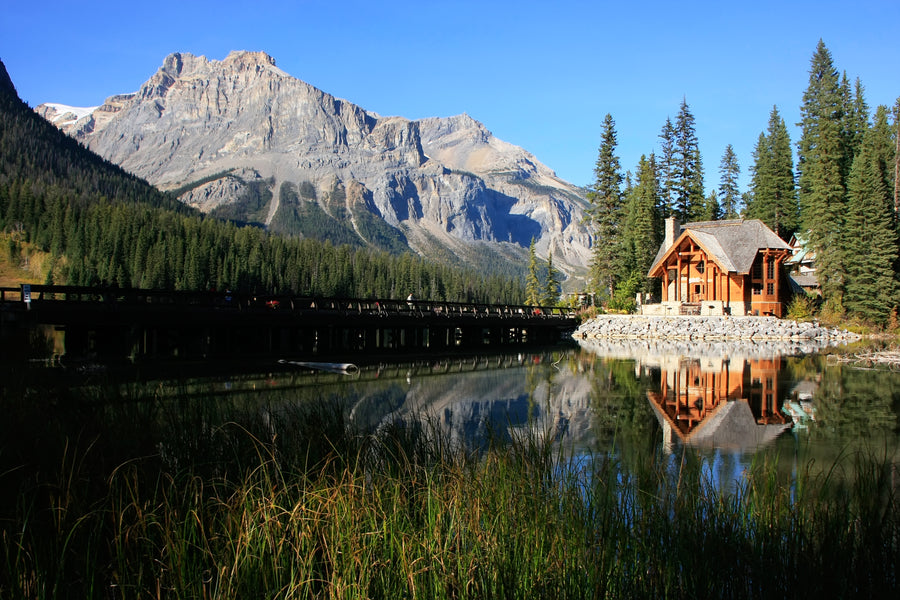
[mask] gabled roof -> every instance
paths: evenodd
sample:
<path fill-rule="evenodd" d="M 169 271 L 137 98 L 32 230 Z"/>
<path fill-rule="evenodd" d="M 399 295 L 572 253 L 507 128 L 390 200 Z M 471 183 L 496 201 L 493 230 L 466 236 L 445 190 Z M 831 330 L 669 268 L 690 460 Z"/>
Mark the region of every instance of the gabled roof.
<path fill-rule="evenodd" d="M 723 402 L 718 406 L 700 423 L 691 431 L 683 432 L 672 422 L 671 417 L 665 414 L 655 402 L 650 403 L 660 423 L 664 426 L 668 421 L 674 432 L 686 443 L 696 447 L 719 448 L 750 450 L 757 449 L 769 445 L 781 434 L 790 427 L 790 423 L 780 424 L 759 424 L 753 414 L 748 402 L 744 399 Z"/>
<path fill-rule="evenodd" d="M 756 219 L 751 220 L 737 219 L 732 220 L 697 222 L 682 225 L 680 234 L 669 249 L 661 246 L 650 270 L 651 274 L 663 259 L 680 244 L 683 239 L 688 236 L 698 243 L 708 254 L 711 259 L 716 261 L 725 271 L 743 274 L 749 273 L 753 263 L 759 251 L 769 249 L 791 250 L 790 246 L 761 221 Z"/>

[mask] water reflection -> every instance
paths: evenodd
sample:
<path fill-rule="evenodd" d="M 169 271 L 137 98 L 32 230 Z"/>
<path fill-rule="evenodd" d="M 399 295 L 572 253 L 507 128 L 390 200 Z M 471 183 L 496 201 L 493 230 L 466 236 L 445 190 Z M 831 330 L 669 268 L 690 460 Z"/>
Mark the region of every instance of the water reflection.
<path fill-rule="evenodd" d="M 757 341 L 606 340 L 580 342 L 583 349 L 605 360 L 634 360 L 637 370 L 654 371 L 656 384 L 647 389 L 647 398 L 662 429 L 662 447 L 671 452 L 675 442 L 699 448 L 742 452 L 752 452 L 770 445 L 790 428 L 805 426 L 816 415 L 811 400 L 818 386 L 817 377 L 792 379 L 786 365 L 787 357 L 814 354 L 828 347 L 827 343 L 769 340 Z"/>
<path fill-rule="evenodd" d="M 783 366 L 780 358 L 762 359 L 682 359 L 677 364 L 662 366 L 660 388 L 648 390 L 647 395 L 664 430 L 664 444 L 671 446 L 673 436 L 687 444 L 700 447 L 751 450 L 770 444 L 790 426 L 790 420 L 780 411 L 775 399 L 781 398 L 778 392 L 778 374 Z"/>
<path fill-rule="evenodd" d="M 352 412 L 357 424 L 378 427 L 397 422 L 416 422 L 439 428 L 442 435 L 452 444 L 475 448 L 483 446 L 491 441 L 507 441 L 527 435 L 540 438 L 548 436 L 569 446 L 588 447 L 594 445 L 591 427 L 591 384 L 589 379 L 579 375 L 570 350 L 557 350 L 540 353 L 523 353 L 505 356 L 437 361 L 427 368 L 407 368 L 403 376 L 394 380 L 396 394 L 388 412 L 382 397 L 363 395 L 354 403 Z"/>
<path fill-rule="evenodd" d="M 607 380 L 594 386 L 595 431 L 613 422 L 616 428 L 615 443 L 607 447 L 625 463 L 638 465 L 646 453 L 659 453 L 674 478 L 679 478 L 684 460 L 701 460 L 703 476 L 721 490 L 743 485 L 754 464 L 775 464 L 781 484 L 792 487 L 802 473 L 836 477 L 830 466 L 842 461 L 841 476 L 851 475 L 856 452 L 896 460 L 900 441 L 900 374 L 885 370 L 873 370 L 829 359 L 830 346 L 790 342 L 697 342 L 666 340 L 579 341 L 583 354 L 595 357 L 594 373 L 607 373 Z M 636 388 L 647 411 L 642 411 Z M 625 417 L 610 419 L 611 412 Z"/>
<path fill-rule="evenodd" d="M 322 401 L 346 408 L 349 423 L 362 432 L 372 432 L 399 422 L 433 427 L 451 443 L 480 449 L 490 440 L 511 440 L 526 435 L 551 439 L 573 453 L 613 454 L 622 457 L 660 451 L 676 455 L 680 448 L 692 447 L 731 465 L 744 464 L 753 453 L 775 446 L 778 452 L 794 454 L 800 446 L 815 446 L 825 459 L 838 453 L 849 444 L 875 440 L 891 448 L 897 447 L 900 403 L 900 374 L 860 370 L 844 364 L 830 364 L 810 343 L 730 343 L 622 340 L 608 343 L 580 342 L 578 347 L 559 347 L 529 353 L 435 358 L 402 363 L 362 365 L 358 373 L 345 375 L 271 364 L 272 370 L 228 376 L 213 374 L 204 377 L 156 374 L 119 382 L 110 375 L 94 374 L 79 381 L 66 376 L 60 378 L 59 392 L 51 392 L 51 374 L 40 374 L 38 397 L 59 396 L 58 406 L 70 406 L 78 397 L 88 398 L 91 406 L 127 400 L 136 416 L 127 417 L 148 432 L 144 414 L 156 419 L 209 405 L 201 414 L 204 430 L 214 431 L 235 419 L 234 413 L 264 415 L 271 437 L 289 437 L 283 416 L 307 401 Z M 176 431 L 179 426 L 166 420 L 159 423 L 159 432 Z M 108 423 L 109 430 L 121 430 L 121 424 Z"/>
<path fill-rule="evenodd" d="M 654 426 L 638 425 L 635 419 L 618 419 L 619 435 L 614 451 L 624 456 L 640 447 L 645 435 L 653 438 L 652 448 L 643 447 L 643 452 L 661 449 L 672 457 L 691 447 L 708 461 L 717 481 L 736 481 L 749 466 L 758 452 L 765 452 L 765 460 L 775 460 L 788 472 L 814 461 L 823 466 L 859 451 L 895 457 L 900 443 L 900 373 L 829 359 L 832 345 L 789 342 L 697 342 L 664 340 L 611 340 L 579 342 L 583 352 L 596 357 L 595 371 L 605 370 L 615 374 L 615 382 L 594 386 L 595 424 L 604 422 L 604 414 L 616 404 L 606 399 L 636 385 L 643 388 L 645 404 L 649 405 Z"/>

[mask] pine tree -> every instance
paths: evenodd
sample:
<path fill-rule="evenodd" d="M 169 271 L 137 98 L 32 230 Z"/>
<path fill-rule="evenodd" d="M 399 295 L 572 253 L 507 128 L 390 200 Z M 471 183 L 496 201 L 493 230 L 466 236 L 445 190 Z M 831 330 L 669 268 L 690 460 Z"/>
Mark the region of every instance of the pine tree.
<path fill-rule="evenodd" d="M 667 118 L 659 136 L 661 143 L 661 154 L 657 164 L 660 192 L 659 205 L 662 219 L 669 218 L 674 212 L 675 181 L 674 177 L 675 165 L 675 130 L 670 118 Z"/>
<path fill-rule="evenodd" d="M 628 238 L 632 254 L 632 272 L 638 274 L 643 278 L 644 284 L 641 291 L 650 292 L 651 282 L 646 278 L 660 244 L 662 221 L 659 212 L 659 186 L 655 158 L 651 153 L 649 158 L 642 154 L 636 173 L 636 184 L 629 192 Z"/>
<path fill-rule="evenodd" d="M 874 157 L 883 173 L 885 188 L 892 199 L 892 206 L 894 206 L 895 174 L 897 166 L 895 130 L 889 122 L 889 109 L 883 105 L 879 105 L 876 109 L 872 120 L 871 133 L 871 141 Z M 898 217 L 893 210 L 895 221 Z"/>
<path fill-rule="evenodd" d="M 528 269 L 526 277 L 525 295 L 527 304 L 533 306 L 539 306 L 541 298 L 541 289 L 540 280 L 538 272 L 538 265 L 535 247 L 535 239 L 532 238 L 529 248 L 529 256 Z"/>
<path fill-rule="evenodd" d="M 609 113 L 604 119 L 601 143 L 594 171 L 595 181 L 586 196 L 590 204 L 588 212 L 594 235 L 594 247 L 592 269 L 595 289 L 602 293 L 606 292 L 612 295 L 616 286 L 618 269 L 617 260 L 621 255 L 620 249 L 623 220 L 622 176 L 619 160 L 616 154 L 617 139 L 614 121 Z"/>
<path fill-rule="evenodd" d="M 701 208 L 696 214 L 696 218 L 701 221 L 711 221 L 720 220 L 722 217 L 722 210 L 715 190 L 712 190 L 709 195 L 705 198 Z"/>
<path fill-rule="evenodd" d="M 691 201 L 691 205 L 695 209 L 705 207 L 707 198 L 705 192 L 702 159 L 698 144 L 694 146 L 693 155 L 693 169 L 690 178 L 689 186 Z"/>
<path fill-rule="evenodd" d="M 674 181 L 674 214 L 682 222 L 695 220 L 702 211 L 705 202 L 702 168 L 702 161 L 695 129 L 695 120 L 685 99 L 683 99 L 675 124 Z"/>
<path fill-rule="evenodd" d="M 783 239 L 789 239 L 799 225 L 799 209 L 792 148 L 790 137 L 784 121 L 774 106 L 770 118 L 768 134 L 771 162 L 771 191 L 774 209 L 773 228 Z"/>
<path fill-rule="evenodd" d="M 768 174 L 771 169 L 771 151 L 766 133 L 759 134 L 756 144 L 752 153 L 753 163 L 750 168 L 751 178 L 750 186 L 745 201 L 745 217 L 762 220 L 772 229 L 771 218 L 767 216 L 769 211 L 768 206 L 771 202 L 770 195 L 766 193 L 770 180 Z"/>
<path fill-rule="evenodd" d="M 842 311 L 842 298 L 846 277 L 843 265 L 843 219 L 846 208 L 844 174 L 847 152 L 843 124 L 845 105 L 837 72 L 833 65 L 831 54 L 820 39 L 811 63 L 809 82 L 801 107 L 801 138 L 799 142 L 799 194 L 803 226 L 808 233 L 809 244 L 816 254 L 818 279 L 823 295 L 835 311 Z"/>
<path fill-rule="evenodd" d="M 548 255 L 546 280 L 542 304 L 545 306 L 558 306 L 560 294 L 559 273 L 553 265 L 552 251 Z"/>
<path fill-rule="evenodd" d="M 848 196 L 846 222 L 846 239 L 853 240 L 853 251 L 845 257 L 846 280 L 843 304 L 848 312 L 882 325 L 887 323 L 892 310 L 897 307 L 897 279 L 894 266 L 898 257 L 898 240 L 892 212 L 892 200 L 888 189 L 885 185 L 885 164 L 878 158 L 875 145 L 877 132 L 870 129 L 853 163 L 848 179 Z"/>
<path fill-rule="evenodd" d="M 893 189 L 894 210 L 895 218 L 900 218 L 900 97 L 897 98 L 893 111 L 894 125 L 894 141 L 895 145 L 894 150 L 894 166 Z"/>
<path fill-rule="evenodd" d="M 855 85 L 847 106 L 845 109 L 845 127 L 849 159 L 852 165 L 853 158 L 862 145 L 864 137 L 869 126 L 869 108 L 864 96 L 864 88 L 858 76 L 855 81 Z M 846 81 L 846 74 L 844 78 Z"/>
<path fill-rule="evenodd" d="M 790 139 L 783 119 L 778 112 L 777 107 L 773 107 L 769 120 L 767 134 L 760 134 L 754 153 L 754 164 L 751 168 L 751 200 L 747 202 L 746 217 L 760 219 L 783 239 L 788 239 L 797 229 L 799 218 L 799 213 L 793 167 L 793 158 Z"/>
<path fill-rule="evenodd" d="M 738 180 L 741 170 L 735 153 L 732 145 L 728 144 L 721 160 L 719 170 L 721 178 L 719 188 L 719 201 L 723 218 L 728 219 L 736 219 L 740 212 L 740 194 L 738 186 Z"/>

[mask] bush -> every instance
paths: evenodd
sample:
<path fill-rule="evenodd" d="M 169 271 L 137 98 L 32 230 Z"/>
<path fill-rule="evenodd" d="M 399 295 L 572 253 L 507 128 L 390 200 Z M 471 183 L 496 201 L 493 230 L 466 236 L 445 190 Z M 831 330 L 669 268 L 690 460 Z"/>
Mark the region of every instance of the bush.
<path fill-rule="evenodd" d="M 816 298 L 808 294 L 804 293 L 795 295 L 788 306 L 786 318 L 795 321 L 809 321 L 813 319 L 816 311 Z"/>
<path fill-rule="evenodd" d="M 609 309 L 612 311 L 631 313 L 635 311 L 636 307 L 635 296 L 641 289 L 644 282 L 644 278 L 639 273 L 635 272 L 630 275 L 628 279 L 622 282 L 616 289 L 609 303 Z"/>

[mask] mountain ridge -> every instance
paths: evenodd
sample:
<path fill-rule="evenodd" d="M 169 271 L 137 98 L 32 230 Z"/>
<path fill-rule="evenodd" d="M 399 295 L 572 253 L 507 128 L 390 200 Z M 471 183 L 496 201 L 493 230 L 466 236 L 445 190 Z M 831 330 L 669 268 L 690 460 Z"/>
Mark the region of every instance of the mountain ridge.
<path fill-rule="evenodd" d="M 315 235 L 301 220 L 317 204 L 326 215 L 343 201 L 344 227 L 355 232 L 363 245 L 373 245 L 362 229 L 375 227 L 395 245 L 400 241 L 423 256 L 447 253 L 469 263 L 484 251 L 521 262 L 533 237 L 539 257 L 552 253 L 555 266 L 576 279 L 585 276 L 590 259 L 591 238 L 583 223 L 586 202 L 580 189 L 562 180 L 526 150 L 495 138 L 485 126 L 466 114 L 413 120 L 395 116 L 385 117 L 335 97 L 283 72 L 265 52 L 233 51 L 221 62 L 185 53 L 172 53 L 136 93 L 112 95 L 99 107 L 80 118 L 63 120 L 56 105 L 41 104 L 37 112 L 102 156 L 165 190 L 182 189 L 181 200 L 204 211 L 254 219 L 276 232 Z M 290 192 L 302 188 L 305 195 Z"/>
<path fill-rule="evenodd" d="M 202 291 L 230 289 L 242 293 L 368 298 L 405 298 L 408 293 L 432 300 L 521 304 L 524 296 L 520 275 L 472 266 L 464 268 L 415 256 L 401 247 L 395 252 L 375 251 L 371 248 L 267 234 L 263 229 L 208 217 L 95 153 L 40 116 L 18 96 L 13 87 L 0 85 L 0 236 L 6 250 L 0 265 L 0 277 L 8 286 L 23 283 L 55 283 L 60 285 Z M 373 239 L 388 225 L 373 218 L 366 223 L 364 210 L 360 226 Z M 287 186 L 294 195 L 309 195 L 306 186 Z M 313 219 L 320 204 L 305 202 Z M 232 177 L 234 173 L 218 173 L 209 180 Z M 341 206 L 325 206 L 337 215 Z M 324 225 L 333 226 L 339 222 L 333 219 Z M 350 183 L 350 193 L 360 184 Z"/>

